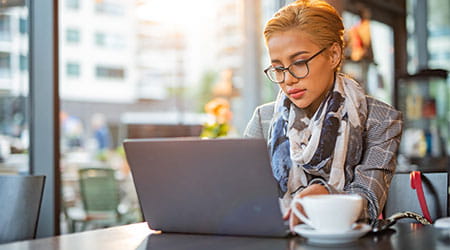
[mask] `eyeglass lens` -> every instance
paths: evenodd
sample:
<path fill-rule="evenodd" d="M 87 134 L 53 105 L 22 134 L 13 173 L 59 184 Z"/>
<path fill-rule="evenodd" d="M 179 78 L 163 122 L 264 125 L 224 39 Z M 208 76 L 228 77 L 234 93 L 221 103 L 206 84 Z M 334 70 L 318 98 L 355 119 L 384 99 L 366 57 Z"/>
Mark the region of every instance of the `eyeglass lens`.
<path fill-rule="evenodd" d="M 267 72 L 270 79 L 271 80 L 277 82 L 283 82 L 285 77 L 285 71 L 289 71 L 293 76 L 297 78 L 301 78 L 305 77 L 308 73 L 308 69 L 306 63 L 303 61 L 297 61 L 299 62 L 295 62 L 291 65 L 290 65 L 288 69 L 276 68 L 270 68 Z"/>

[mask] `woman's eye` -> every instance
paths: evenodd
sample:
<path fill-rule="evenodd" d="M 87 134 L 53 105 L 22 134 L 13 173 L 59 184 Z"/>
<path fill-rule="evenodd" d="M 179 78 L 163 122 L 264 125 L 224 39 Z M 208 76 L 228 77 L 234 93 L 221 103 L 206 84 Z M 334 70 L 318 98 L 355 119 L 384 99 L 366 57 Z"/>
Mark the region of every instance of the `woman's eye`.
<path fill-rule="evenodd" d="M 292 64 L 296 66 L 301 66 L 305 64 L 304 60 L 300 60 L 295 62 Z"/>

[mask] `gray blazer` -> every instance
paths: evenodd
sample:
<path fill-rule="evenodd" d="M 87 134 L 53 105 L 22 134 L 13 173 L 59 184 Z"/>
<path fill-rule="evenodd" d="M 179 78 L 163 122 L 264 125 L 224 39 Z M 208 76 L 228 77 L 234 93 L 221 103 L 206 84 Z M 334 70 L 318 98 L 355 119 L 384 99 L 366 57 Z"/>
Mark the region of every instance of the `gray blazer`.
<path fill-rule="evenodd" d="M 396 156 L 400 142 L 402 130 L 402 114 L 391 106 L 375 99 L 367 95 L 367 101 L 368 115 L 363 136 L 363 152 L 360 163 L 355 166 L 346 166 L 344 193 L 357 193 L 364 197 L 367 203 L 364 213 L 364 217 L 376 218 L 381 212 L 387 199 L 388 190 L 396 165 Z M 244 137 L 251 137 L 264 138 L 267 142 L 269 128 L 274 110 L 274 101 L 257 107 L 244 132 Z M 340 193 L 338 190 L 331 188 L 332 193 Z"/>

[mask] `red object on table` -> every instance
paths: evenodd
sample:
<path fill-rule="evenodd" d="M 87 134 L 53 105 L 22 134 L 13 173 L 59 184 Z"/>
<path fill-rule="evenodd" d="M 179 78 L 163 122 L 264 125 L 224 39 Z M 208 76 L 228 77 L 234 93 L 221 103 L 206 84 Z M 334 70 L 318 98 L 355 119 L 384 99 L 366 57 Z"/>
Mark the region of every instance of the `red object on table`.
<path fill-rule="evenodd" d="M 411 188 L 416 190 L 417 197 L 424 217 L 431 223 L 432 223 L 432 221 L 428 208 L 426 200 L 424 194 L 423 189 L 421 176 L 421 172 L 419 171 L 412 171 L 410 174 L 410 180 Z"/>

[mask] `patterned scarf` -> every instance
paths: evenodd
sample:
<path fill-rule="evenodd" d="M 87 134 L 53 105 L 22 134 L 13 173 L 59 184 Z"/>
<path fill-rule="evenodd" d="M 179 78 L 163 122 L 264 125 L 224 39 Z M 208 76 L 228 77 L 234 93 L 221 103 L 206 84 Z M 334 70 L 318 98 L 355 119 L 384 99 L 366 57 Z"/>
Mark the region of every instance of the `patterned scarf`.
<path fill-rule="evenodd" d="M 319 177 L 323 179 L 338 190 L 343 190 L 345 183 L 345 166 L 351 164 L 356 165 L 360 160 L 362 148 L 362 134 L 367 115 L 367 106 L 364 91 L 355 81 L 337 73 L 333 89 L 327 96 L 310 120 L 303 110 L 297 107 L 280 91 L 275 104 L 274 112 L 269 131 L 268 145 L 274 178 L 279 182 L 280 196 L 286 198 L 290 201 L 292 194 L 308 185 L 308 180 Z"/>

